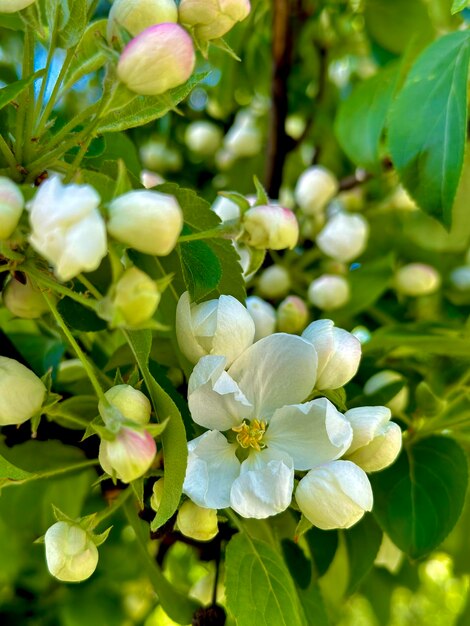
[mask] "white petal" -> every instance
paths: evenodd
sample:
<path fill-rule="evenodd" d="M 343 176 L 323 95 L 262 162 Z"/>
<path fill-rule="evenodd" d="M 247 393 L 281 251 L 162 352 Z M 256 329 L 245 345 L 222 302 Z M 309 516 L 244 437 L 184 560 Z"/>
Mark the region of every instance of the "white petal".
<path fill-rule="evenodd" d="M 255 326 L 253 320 L 245 307 L 237 300 L 231 296 L 225 296 L 220 296 L 217 312 L 217 327 L 214 335 L 211 354 L 221 354 L 227 357 L 227 364 L 229 365 L 253 343 L 255 332 Z"/>
<path fill-rule="evenodd" d="M 240 424 L 244 418 L 251 418 L 253 414 L 253 408 L 241 391 L 238 385 L 224 370 L 226 359 L 222 356 L 205 356 L 199 360 L 190 377 L 188 389 L 188 402 L 191 415 L 195 422 L 207 428 L 224 431 Z"/>
<path fill-rule="evenodd" d="M 288 406 L 276 411 L 271 419 L 264 441 L 270 449 L 282 450 L 293 458 L 295 470 L 306 470 L 341 457 L 348 448 L 352 439 L 352 429 L 349 423 L 327 398 L 320 398 L 304 404 Z"/>
<path fill-rule="evenodd" d="M 225 508 L 230 505 L 230 491 L 233 483 L 240 471 L 240 464 L 235 453 L 237 448 L 236 444 L 229 444 L 223 435 L 217 431 L 209 431 L 188 443 L 188 463 L 183 488 L 183 492 L 187 495 L 197 504 L 202 507 L 216 509 Z"/>
<path fill-rule="evenodd" d="M 347 454 L 353 453 L 356 450 L 368 444 L 378 435 L 384 432 L 391 418 L 391 412 L 389 408 L 382 406 L 370 406 L 365 407 L 359 407 L 349 410 L 345 413 L 345 417 L 350 423 L 353 429 L 353 439 Z"/>
<path fill-rule="evenodd" d="M 195 339 L 191 310 L 189 292 L 184 292 L 181 296 L 178 302 L 176 312 L 176 322 L 175 327 L 178 344 L 181 351 L 190 362 L 195 363 L 202 357 L 207 354 Z"/>
<path fill-rule="evenodd" d="M 279 513 L 285 510 L 291 502 L 293 487 L 294 471 L 291 460 L 287 455 L 271 450 L 266 449 L 260 452 L 252 452 L 247 460 L 243 462 L 240 475 L 233 483 L 230 496 L 230 506 L 243 517 L 262 519 Z"/>
<path fill-rule="evenodd" d="M 312 469 L 300 482 L 296 491 L 296 499 L 302 513 L 316 526 L 325 530 L 336 528 L 348 528 L 360 520 L 366 511 L 371 511 L 373 504 L 373 496 L 371 486 L 365 472 L 355 464 L 349 461 L 337 460 Z"/>
<path fill-rule="evenodd" d="M 295 335 L 278 333 L 260 340 L 247 349 L 233 364 L 228 371 L 229 375 L 236 381 L 247 398 L 255 407 L 254 416 L 263 419 L 269 419 L 274 410 L 283 406 L 300 402 L 306 398 L 314 386 L 316 374 L 317 360 L 316 353 L 312 344 Z"/>
<path fill-rule="evenodd" d="M 374 438 L 369 444 L 356 450 L 353 454 L 348 454 L 346 458 L 357 464 L 366 472 L 372 472 L 381 470 L 393 463 L 397 457 L 402 447 L 402 433 L 400 428 L 395 422 L 389 422 L 382 433 Z"/>

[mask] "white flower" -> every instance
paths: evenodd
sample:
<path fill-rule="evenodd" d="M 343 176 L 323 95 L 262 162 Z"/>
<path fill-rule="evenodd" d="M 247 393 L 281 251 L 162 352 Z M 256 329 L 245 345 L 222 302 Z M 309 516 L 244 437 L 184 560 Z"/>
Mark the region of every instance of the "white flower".
<path fill-rule="evenodd" d="M 331 201 L 338 191 L 338 183 L 336 178 L 330 171 L 323 167 L 319 166 L 312 166 L 302 173 L 297 182 L 295 190 L 295 200 L 304 214 L 311 215 L 322 212 L 326 205 Z"/>
<path fill-rule="evenodd" d="M 312 304 L 322 310 L 328 311 L 340 308 L 346 304 L 350 298 L 350 289 L 348 281 L 342 276 L 328 274 L 324 274 L 311 282 L 308 288 L 308 298 Z"/>
<path fill-rule="evenodd" d="M 63 185 L 57 176 L 43 182 L 28 207 L 32 230 L 30 241 L 35 250 L 51 263 L 59 280 L 66 281 L 85 271 L 92 271 L 97 269 L 107 252 L 106 231 L 104 222 L 98 210 L 100 198 L 97 192 L 89 185 Z"/>
<path fill-rule="evenodd" d="M 335 460 L 313 469 L 304 476 L 298 485 L 295 496 L 298 505 L 301 511 L 310 522 L 319 528 L 326 530 L 337 528 L 348 528 L 361 519 L 366 511 L 371 511 L 373 504 L 372 488 L 365 472 L 351 461 Z"/>
<path fill-rule="evenodd" d="M 194 369 L 189 382 L 188 395 L 189 407 L 194 421 L 210 430 L 188 443 L 189 459 L 183 491 L 199 506 L 217 509 L 230 506 L 243 517 L 264 518 L 278 513 L 288 508 L 292 497 L 294 470 L 307 470 L 340 457 L 350 445 L 352 433 L 349 423 L 325 397 L 301 404 L 311 391 L 316 375 L 316 354 L 312 345 L 299 337 L 280 333 L 264 338 L 252 345 L 225 371 L 226 361 L 224 357 L 210 356 L 202 358 Z M 227 431 L 228 439 L 219 431 Z"/>
<path fill-rule="evenodd" d="M 254 342 L 255 325 L 246 308 L 237 300 L 233 297 L 223 295 L 216 299 L 197 304 L 191 303 L 189 293 L 185 291 L 179 299 L 176 312 L 176 335 L 181 352 L 194 364 L 202 357 L 211 354 L 225 355 L 228 365 Z"/>
<path fill-rule="evenodd" d="M 345 457 L 359 466 L 367 472 L 374 472 L 385 468 L 395 461 L 401 449 L 402 443 L 402 435 L 400 427 L 391 420 L 391 412 L 389 408 L 381 406 L 373 407 L 360 407 L 348 410 L 345 414 L 353 429 L 353 439 Z"/>
<path fill-rule="evenodd" d="M 366 219 L 361 215 L 355 214 L 353 215 L 341 212 L 334 215 L 327 223 L 316 238 L 316 242 L 321 251 L 325 254 L 336 260 L 343 262 L 347 262 L 351 261 L 360 255 L 366 248 L 369 231 L 369 225 Z"/>
<path fill-rule="evenodd" d="M 58 521 L 47 530 L 44 539 L 45 543 L 47 567 L 52 575 L 63 582 L 80 582 L 90 577 L 95 570 L 98 562 L 98 550 L 90 535 L 80 526 L 71 522 Z"/>
<path fill-rule="evenodd" d="M 343 329 L 335 327 L 331 320 L 324 319 L 313 322 L 302 332 L 302 337 L 312 343 L 315 348 L 318 359 L 318 368 L 316 384 L 316 389 L 335 389 L 343 386 L 354 376 L 358 369 L 361 356 L 361 345 L 357 338 Z"/>
<path fill-rule="evenodd" d="M 257 296 L 249 296 L 246 301 L 246 304 L 248 311 L 253 319 L 255 326 L 255 332 L 254 341 L 258 341 L 258 340 L 274 333 L 276 328 L 276 312 L 273 306 Z"/>

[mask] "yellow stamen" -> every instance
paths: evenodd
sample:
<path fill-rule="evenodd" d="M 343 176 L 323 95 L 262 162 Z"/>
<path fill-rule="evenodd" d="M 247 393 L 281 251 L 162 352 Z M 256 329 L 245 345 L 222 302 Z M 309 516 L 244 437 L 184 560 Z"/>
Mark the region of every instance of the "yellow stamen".
<path fill-rule="evenodd" d="M 239 444 L 244 448 L 251 447 L 258 451 L 259 451 L 267 445 L 261 441 L 266 431 L 266 422 L 255 419 L 249 424 L 244 420 L 240 426 L 234 427 L 232 429 L 233 431 L 238 433 L 236 438 Z"/>

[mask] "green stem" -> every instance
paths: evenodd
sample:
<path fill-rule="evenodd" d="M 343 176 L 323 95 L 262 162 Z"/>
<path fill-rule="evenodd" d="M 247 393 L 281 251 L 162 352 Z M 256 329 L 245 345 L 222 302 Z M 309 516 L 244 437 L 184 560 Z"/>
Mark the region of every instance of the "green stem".
<path fill-rule="evenodd" d="M 47 303 L 52 314 L 77 356 L 81 361 L 89 379 L 100 401 L 104 403 L 106 407 L 109 404 L 105 396 L 102 388 L 97 377 L 94 372 L 92 367 L 86 356 L 71 333 L 58 311 L 52 299 L 43 291 L 43 295 Z"/>
<path fill-rule="evenodd" d="M 243 526 L 242 525 L 239 519 L 236 515 L 230 508 L 226 508 L 225 510 L 224 508 L 224 513 L 226 516 L 240 532 L 244 532 Z"/>
<path fill-rule="evenodd" d="M 64 467 L 32 474 L 26 478 L 18 480 L 14 480 L 1 485 L 2 488 L 21 485 L 32 481 L 44 479 L 84 469 L 96 465 L 100 462 L 96 459 L 87 460 Z"/>
<path fill-rule="evenodd" d="M 97 300 L 101 300 L 102 296 L 96 287 L 81 273 L 76 277 Z"/>
<path fill-rule="evenodd" d="M 98 513 L 94 519 L 94 527 L 98 526 L 99 524 L 112 515 L 122 506 L 123 506 L 127 499 L 131 496 L 133 492 L 131 488 L 127 487 L 126 489 L 122 490 L 118 497 L 105 509 Z"/>
<path fill-rule="evenodd" d="M 65 411 L 60 410 L 60 405 L 57 410 L 55 408 L 49 411 L 46 411 L 46 415 L 53 420 L 57 417 L 75 424 L 80 425 L 84 430 L 91 424 L 85 420 L 81 418 L 76 417 L 76 416 Z"/>
<path fill-rule="evenodd" d="M 75 117 L 62 127 L 57 133 L 52 136 L 50 142 L 44 147 L 50 149 L 56 147 L 62 143 L 64 138 L 85 120 L 89 120 L 92 116 L 97 108 L 98 102 L 97 102 L 87 108 L 80 114 Z"/>
<path fill-rule="evenodd" d="M 0 149 L 12 171 L 12 176 L 19 180 L 19 176 L 17 168 L 17 161 L 12 151 L 6 142 L 3 136 L 0 133 Z"/>
<path fill-rule="evenodd" d="M 18 268 L 23 271 L 42 287 L 45 287 L 50 289 L 61 295 L 69 297 L 89 309 L 96 310 L 97 302 L 68 288 L 49 277 L 47 275 L 33 267 L 26 264 Z"/>
<path fill-rule="evenodd" d="M 209 239 L 222 237 L 233 231 L 232 227 L 229 228 L 225 227 L 219 227 L 205 231 L 194 233 L 187 235 L 183 235 L 178 238 L 178 243 L 182 243 L 190 241 Z"/>
<path fill-rule="evenodd" d="M 23 149 L 25 140 L 26 116 L 28 112 L 29 105 L 34 109 L 34 82 L 29 89 L 25 93 L 21 94 L 20 101 L 17 111 L 16 120 L 15 149 L 16 162 L 21 165 L 23 158 Z M 34 67 L 34 40 L 31 28 L 28 23 L 25 31 L 23 55 L 22 75 L 22 79 L 26 79 L 33 73 Z M 33 93 L 33 102 L 29 103 L 29 98 Z"/>

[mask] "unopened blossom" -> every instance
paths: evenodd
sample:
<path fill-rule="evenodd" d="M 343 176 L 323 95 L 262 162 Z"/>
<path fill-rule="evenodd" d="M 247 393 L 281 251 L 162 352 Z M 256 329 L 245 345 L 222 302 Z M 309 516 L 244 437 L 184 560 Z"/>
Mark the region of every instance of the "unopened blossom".
<path fill-rule="evenodd" d="M 366 511 L 371 511 L 373 504 L 373 494 L 369 480 L 365 472 L 353 462 L 346 460 L 333 460 L 309 471 L 300 481 L 295 494 L 296 501 L 301 511 L 310 522 L 319 528 L 325 530 L 337 528 L 349 528 L 361 519 Z"/>
<path fill-rule="evenodd" d="M 321 166 L 312 166 L 302 173 L 297 182 L 295 189 L 295 198 L 297 203 L 304 214 L 311 215 L 321 213 L 329 202 L 331 201 L 338 191 L 338 182 L 335 176 L 328 170 Z"/>
<path fill-rule="evenodd" d="M 307 323 L 308 317 L 308 309 L 306 303 L 302 299 L 297 296 L 287 296 L 279 305 L 277 311 L 277 322 L 278 330 L 282 332 L 295 333 L 302 331 Z"/>
<path fill-rule="evenodd" d="M 121 417 L 137 424 L 144 425 L 150 421 L 151 413 L 151 405 L 149 400 L 146 395 L 139 390 L 127 384 L 119 384 L 112 387 L 106 391 L 104 395 L 108 403 L 119 411 Z M 114 413 L 108 413 L 108 406 L 101 400 L 97 406 L 105 424 L 115 417 Z"/>
<path fill-rule="evenodd" d="M 185 138 L 185 142 L 189 149 L 195 153 L 204 156 L 210 156 L 214 154 L 220 146 L 222 142 L 222 130 L 215 124 L 207 120 L 200 120 L 190 123 L 186 129 L 184 137 Z"/>
<path fill-rule="evenodd" d="M 318 363 L 317 377 L 315 387 L 320 390 L 327 389 L 334 389 L 344 386 L 354 376 L 358 369 L 361 357 L 361 344 L 355 336 L 343 329 L 336 327 L 331 320 L 323 319 L 312 322 L 302 333 L 302 337 L 311 342 L 317 352 Z"/>
<path fill-rule="evenodd" d="M 0 176 L 0 240 L 7 239 L 12 235 L 18 224 L 24 207 L 24 200 L 21 191 L 17 185 L 8 178 Z"/>
<path fill-rule="evenodd" d="M 253 343 L 255 331 L 255 325 L 247 309 L 235 297 L 223 295 L 218 298 L 198 304 L 191 303 L 189 293 L 184 291 L 178 302 L 176 313 L 176 334 L 180 350 L 190 362 L 196 363 L 201 357 L 212 354 L 223 355 L 229 364 Z"/>
<path fill-rule="evenodd" d="M 402 267 L 396 272 L 394 280 L 395 288 L 399 293 L 412 297 L 428 295 L 437 291 L 441 283 L 441 278 L 439 272 L 433 267 L 429 265 L 421 263 L 411 263 Z"/>
<path fill-rule="evenodd" d="M 14 316 L 25 319 L 36 319 L 45 313 L 49 308 L 41 292 L 31 285 L 30 279 L 25 279 L 24 283 L 19 281 L 12 277 L 3 290 L 2 295 L 3 304 Z"/>
<path fill-rule="evenodd" d="M 276 312 L 273 306 L 257 296 L 249 296 L 246 301 L 246 304 L 248 311 L 253 319 L 255 326 L 255 332 L 254 341 L 261 339 L 274 333 L 276 329 Z"/>
<path fill-rule="evenodd" d="M 400 427 L 395 423 L 390 421 L 391 417 L 391 412 L 389 408 L 381 406 L 373 406 L 371 407 L 360 407 L 351 409 L 345 413 L 345 417 L 351 424 L 353 431 L 353 439 L 351 445 L 346 454 L 345 458 L 350 460 L 367 472 L 379 471 L 394 462 L 400 452 L 402 444 L 402 435 Z"/>
<path fill-rule="evenodd" d="M 230 158 L 248 158 L 258 155 L 262 146 L 262 137 L 254 116 L 249 110 L 243 110 L 238 113 L 232 126 L 227 133 L 224 139 L 224 148 L 228 156 L 230 165 Z"/>
<path fill-rule="evenodd" d="M 118 78 L 124 83 L 129 90 L 141 95 L 159 95 L 186 82 L 190 77 L 194 69 L 195 63 L 195 52 L 191 37 L 180 25 L 171 23 L 165 23 L 151 26 L 140 33 L 125 46 L 118 63 L 117 70 Z"/>
<path fill-rule="evenodd" d="M 189 454 L 187 471 L 183 491 L 199 506 L 216 509 L 230 507 L 244 517 L 265 518 L 285 510 L 291 502 L 295 470 L 308 470 L 341 457 L 350 445 L 352 433 L 349 423 L 325 397 L 301 404 L 312 390 L 316 376 L 316 353 L 312 345 L 300 337 L 279 333 L 262 339 L 251 346 L 226 370 L 226 358 L 218 356 L 203 357 L 195 367 L 189 381 L 188 402 L 192 417 L 200 425 L 210 430 L 188 443 Z"/>
<path fill-rule="evenodd" d="M 275 264 L 262 271 L 258 280 L 258 289 L 261 295 L 264 297 L 272 299 L 281 298 L 287 294 L 291 286 L 291 280 L 289 271 L 283 266 Z"/>
<path fill-rule="evenodd" d="M 346 304 L 350 298 L 350 289 L 348 281 L 342 276 L 331 274 L 324 274 L 311 282 L 308 288 L 308 298 L 311 303 L 321 310 L 330 311 L 340 308 Z"/>
<path fill-rule="evenodd" d="M 0 426 L 11 425 L 18 425 L 27 421 L 39 412 L 46 396 L 46 388 L 42 381 L 29 369 L 17 361 L 4 356 L 0 356 Z"/>
<path fill-rule="evenodd" d="M 134 190 L 126 193 L 114 199 L 109 206 L 109 220 L 107 226 L 109 233 L 117 240 L 143 253 L 161 256 L 168 255 L 174 248 L 183 226 L 183 216 L 181 208 L 175 198 L 171 195 L 149 190 Z"/>
<path fill-rule="evenodd" d="M 118 26 L 122 26 L 134 37 L 149 27 L 163 23 L 176 23 L 178 20 L 178 10 L 174 0 L 114 0 L 109 13 L 107 27 L 107 38 L 109 42 L 119 31 Z"/>
<path fill-rule="evenodd" d="M 211 207 L 211 208 L 218 216 L 221 220 L 223 222 L 234 220 L 238 220 L 241 214 L 240 207 L 236 203 L 229 199 L 223 196 L 218 196 Z"/>
<path fill-rule="evenodd" d="M 40 186 L 33 199 L 28 205 L 31 227 L 30 243 L 36 251 L 51 263 L 59 280 L 67 281 L 81 273 L 96 270 L 107 253 L 106 229 L 103 218 L 98 210 L 101 198 L 91 185 L 62 184 L 59 177 L 55 176 L 44 181 Z"/>
<path fill-rule="evenodd" d="M 362 215 L 356 214 L 348 214 L 343 212 L 339 212 L 331 217 L 316 238 L 316 242 L 318 246 L 323 253 L 336 260 L 343 262 L 349 262 L 361 255 L 365 250 L 369 233 L 369 225 L 366 219 Z"/>
<path fill-rule="evenodd" d="M 257 249 L 271 249 L 276 250 L 288 248 L 293 249 L 297 243 L 299 235 L 299 228 L 297 220 L 294 214 L 291 210 L 279 206 L 271 205 L 254 206 L 248 210 L 243 214 L 242 223 L 244 231 L 244 238 L 247 244 Z"/>
<path fill-rule="evenodd" d="M 50 573 L 56 578 L 64 582 L 80 582 L 90 577 L 95 570 L 98 562 L 98 551 L 91 535 L 78 524 L 64 521 L 58 521 L 49 528 L 44 537 L 47 567 Z"/>
<path fill-rule="evenodd" d="M 180 507 L 178 511 L 176 523 L 178 530 L 184 535 L 198 541 L 209 541 L 217 535 L 218 531 L 217 511 L 215 509 L 205 508 L 199 506 L 190 500 L 186 500 Z"/>
<path fill-rule="evenodd" d="M 209 40 L 219 38 L 226 34 L 236 23 L 245 19 L 248 15 L 251 8 L 249 0 L 182 0 L 179 4 L 179 15 L 181 23 L 193 28 L 197 38 L 201 40 Z"/>
<path fill-rule="evenodd" d="M 400 373 L 390 370 L 383 370 L 373 375 L 364 385 L 364 391 L 365 395 L 372 395 L 391 384 L 404 381 L 403 377 Z M 401 389 L 385 404 L 391 410 L 392 414 L 399 414 L 404 411 L 408 403 L 409 395 L 409 388 L 404 384 Z"/>
<path fill-rule="evenodd" d="M 34 3 L 37 0 L 0 0 L 0 13 L 13 13 L 21 10 Z"/>

